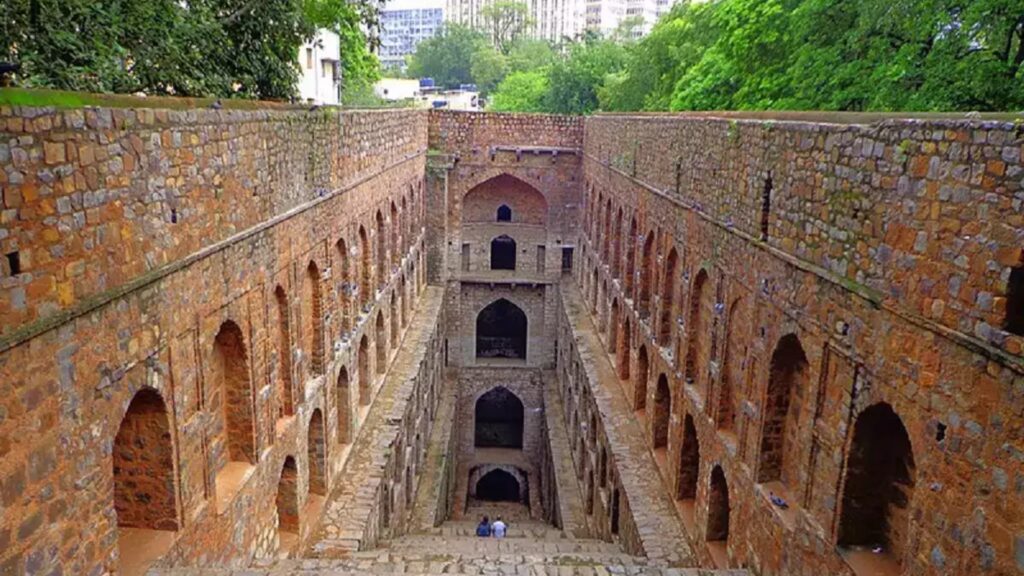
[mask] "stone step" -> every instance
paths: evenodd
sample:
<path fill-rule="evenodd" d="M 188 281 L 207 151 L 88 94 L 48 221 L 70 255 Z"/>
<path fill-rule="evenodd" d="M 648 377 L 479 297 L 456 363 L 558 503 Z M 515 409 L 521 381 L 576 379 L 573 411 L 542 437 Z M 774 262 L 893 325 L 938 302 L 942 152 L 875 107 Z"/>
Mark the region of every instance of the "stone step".
<path fill-rule="evenodd" d="M 565 554 L 591 553 L 623 555 L 621 547 L 616 544 L 595 540 L 572 540 L 564 539 L 550 540 L 522 537 L 510 537 L 502 539 L 488 538 L 448 538 L 441 536 L 412 536 L 386 543 L 384 547 L 396 553 L 406 554 L 411 553 L 436 553 L 441 551 L 462 554 Z"/>
<path fill-rule="evenodd" d="M 413 575 L 454 574 L 471 575 L 552 576 L 750 576 L 744 571 L 724 571 L 651 567 L 637 562 L 637 558 L 621 555 L 567 555 L 525 556 L 507 555 L 480 557 L 469 560 L 440 553 L 418 559 L 407 557 L 390 557 L 378 550 L 371 554 L 363 553 L 344 560 L 284 560 L 262 569 L 253 567 L 243 573 L 247 576 L 335 576 L 363 574 L 384 575 L 398 574 Z"/>

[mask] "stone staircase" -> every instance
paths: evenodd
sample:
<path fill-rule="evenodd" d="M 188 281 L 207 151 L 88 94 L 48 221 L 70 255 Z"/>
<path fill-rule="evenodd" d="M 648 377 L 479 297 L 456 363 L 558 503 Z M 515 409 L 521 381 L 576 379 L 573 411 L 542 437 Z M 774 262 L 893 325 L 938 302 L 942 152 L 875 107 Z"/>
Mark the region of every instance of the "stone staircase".
<path fill-rule="evenodd" d="M 243 570 L 201 569 L 162 570 L 160 576 L 325 576 L 398 575 L 432 576 L 448 574 L 518 576 L 749 576 L 745 570 L 713 570 L 694 568 L 668 568 L 649 565 L 647 558 L 628 555 L 615 543 L 592 539 L 575 538 L 556 528 L 539 521 L 521 518 L 510 518 L 507 537 L 503 539 L 475 537 L 476 520 L 448 521 L 439 526 L 381 543 L 382 547 L 372 550 L 353 552 L 345 558 L 269 560 Z M 487 513 L 488 509 L 477 508 L 466 511 L 476 518 Z M 490 518 L 497 516 L 492 508 Z"/>

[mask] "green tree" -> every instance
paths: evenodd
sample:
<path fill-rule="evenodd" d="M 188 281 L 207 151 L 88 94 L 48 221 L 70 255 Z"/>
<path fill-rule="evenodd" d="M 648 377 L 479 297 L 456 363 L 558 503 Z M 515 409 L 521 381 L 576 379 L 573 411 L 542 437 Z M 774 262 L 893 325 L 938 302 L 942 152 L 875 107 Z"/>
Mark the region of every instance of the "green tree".
<path fill-rule="evenodd" d="M 483 30 L 489 35 L 494 46 L 503 54 L 508 54 L 513 46 L 534 23 L 529 15 L 529 8 L 525 3 L 511 0 L 496 0 L 480 9 L 480 15 L 484 22 Z"/>
<path fill-rule="evenodd" d="M 332 30 L 339 35 L 341 59 L 341 74 L 344 89 L 364 91 L 380 77 L 380 63 L 372 50 L 380 44 L 376 32 L 379 27 L 380 0 L 362 0 L 358 2 L 347 0 L 305 0 L 304 12 L 316 28 Z"/>
<path fill-rule="evenodd" d="M 508 55 L 509 71 L 514 72 L 530 71 L 549 66 L 555 62 L 558 56 L 551 44 L 547 41 L 538 39 L 522 38 L 513 44 Z"/>
<path fill-rule="evenodd" d="M 509 69 L 508 58 L 488 45 L 480 48 L 473 54 L 471 64 L 471 75 L 480 92 L 484 94 L 490 94 L 506 76 Z"/>
<path fill-rule="evenodd" d="M 549 112 L 560 114 L 590 114 L 598 109 L 598 90 L 608 76 L 621 72 L 626 60 L 626 50 L 624 46 L 610 40 L 590 38 L 582 42 L 572 45 L 567 58 L 550 67 L 547 74 L 548 88 L 544 98 L 544 109 Z"/>
<path fill-rule="evenodd" d="M 17 85 L 103 92 L 144 92 L 156 94 L 284 99 L 294 96 L 298 74 L 298 48 L 303 42 L 313 37 L 318 27 L 325 26 L 349 34 L 347 45 L 351 53 L 356 42 L 353 30 L 372 27 L 378 5 L 377 0 L 358 0 L 349 6 L 342 0 L 9 0 L 3 3 L 0 18 L 0 45 L 6 59 L 19 62 L 23 67 L 15 79 Z M 357 67 L 365 77 L 372 77 L 373 60 L 364 59 Z"/>
<path fill-rule="evenodd" d="M 413 77 L 432 77 L 438 85 L 451 87 L 473 82 L 472 63 L 474 54 L 487 45 L 487 39 L 483 34 L 460 24 L 446 23 L 435 36 L 420 42 L 410 62 L 409 71 Z"/>
<path fill-rule="evenodd" d="M 546 74 L 542 71 L 530 71 L 528 72 L 515 72 L 509 75 L 502 81 L 497 90 L 490 99 L 488 110 L 499 112 L 547 112 L 544 102 L 548 87 Z"/>

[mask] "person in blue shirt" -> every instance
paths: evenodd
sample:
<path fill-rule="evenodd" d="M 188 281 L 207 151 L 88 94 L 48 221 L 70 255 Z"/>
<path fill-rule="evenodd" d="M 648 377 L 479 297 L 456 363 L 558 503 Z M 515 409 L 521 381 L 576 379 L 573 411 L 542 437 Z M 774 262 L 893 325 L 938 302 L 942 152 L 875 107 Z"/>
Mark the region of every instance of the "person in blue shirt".
<path fill-rule="evenodd" d="M 488 516 L 484 516 L 481 520 L 476 529 L 476 535 L 479 537 L 489 537 L 491 534 L 491 529 Z"/>

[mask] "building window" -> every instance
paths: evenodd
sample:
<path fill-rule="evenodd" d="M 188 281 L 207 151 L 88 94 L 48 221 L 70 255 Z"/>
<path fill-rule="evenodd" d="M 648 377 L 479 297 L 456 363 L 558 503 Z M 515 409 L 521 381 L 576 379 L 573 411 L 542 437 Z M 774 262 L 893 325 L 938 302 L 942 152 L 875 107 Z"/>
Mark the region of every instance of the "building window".
<path fill-rule="evenodd" d="M 313 69 L 313 48 L 306 48 L 306 69 Z"/>

